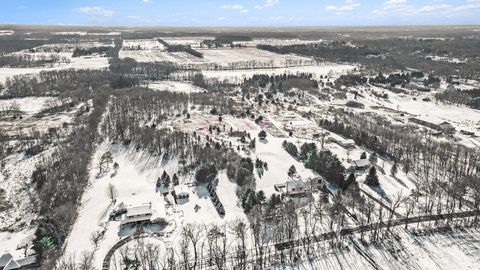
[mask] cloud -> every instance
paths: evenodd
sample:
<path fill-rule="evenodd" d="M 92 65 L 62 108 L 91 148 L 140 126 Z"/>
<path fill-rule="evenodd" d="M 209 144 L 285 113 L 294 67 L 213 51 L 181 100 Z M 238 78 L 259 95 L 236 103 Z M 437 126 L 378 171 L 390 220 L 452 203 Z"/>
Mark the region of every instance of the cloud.
<path fill-rule="evenodd" d="M 461 12 L 474 12 L 480 10 L 480 1 L 470 0 L 471 1 L 467 1 L 467 4 L 458 6 L 454 8 L 454 11 Z"/>
<path fill-rule="evenodd" d="M 431 2 L 424 5 L 417 5 L 411 4 L 406 0 L 389 0 L 384 2 L 382 8 L 373 11 L 373 14 L 381 16 L 386 16 L 409 17 L 422 15 L 427 16 L 433 16 L 454 17 L 471 15 L 480 10 L 480 0 L 466 0 L 463 4 L 453 5 L 449 4 L 441 0 L 432 0 Z"/>
<path fill-rule="evenodd" d="M 407 15 L 405 16 L 411 15 L 416 12 L 418 12 L 418 9 L 408 3 L 407 0 L 389 0 L 383 3 L 383 8 L 381 12 L 378 12 L 378 14 L 382 14 L 384 15 L 388 13 L 390 14 L 397 15 Z"/>
<path fill-rule="evenodd" d="M 335 5 L 330 5 L 325 7 L 326 10 L 338 12 L 351 11 L 359 7 L 361 5 L 352 0 L 348 0 L 342 5 L 337 6 Z M 393 1 L 397 1 L 399 0 L 395 0 Z"/>
<path fill-rule="evenodd" d="M 279 4 L 280 2 L 280 0 L 265 0 L 263 4 L 261 5 L 256 5 L 255 8 L 257 9 L 261 9 L 275 6 Z"/>
<path fill-rule="evenodd" d="M 390 6 L 403 5 L 407 3 L 407 1 L 405 0 L 391 0 L 384 2 L 384 6 Z"/>
<path fill-rule="evenodd" d="M 219 21 L 223 21 L 227 19 L 226 17 L 220 17 L 216 19 Z"/>
<path fill-rule="evenodd" d="M 428 5 L 424 6 L 419 9 L 418 8 L 418 12 L 423 13 L 437 12 L 441 12 L 448 11 L 451 7 L 450 5 L 446 4 L 439 4 L 435 5 L 431 4 L 433 5 Z"/>
<path fill-rule="evenodd" d="M 242 13 L 247 13 L 248 11 L 248 9 L 244 8 L 244 6 L 240 4 L 228 4 L 224 5 L 220 8 L 225 9 L 238 10 Z"/>
<path fill-rule="evenodd" d="M 150 3 L 152 1 L 150 0 L 142 0 L 143 3 Z"/>
<path fill-rule="evenodd" d="M 109 17 L 113 16 L 114 12 L 112 10 L 108 10 L 104 8 L 96 6 L 92 6 L 94 7 L 82 7 L 78 9 L 78 12 L 91 16 L 98 16 Z"/>
<path fill-rule="evenodd" d="M 264 5 L 264 6 L 269 7 L 274 6 L 279 4 L 279 0 L 266 0 L 265 4 Z"/>
<path fill-rule="evenodd" d="M 243 5 L 239 4 L 225 4 L 227 5 L 223 5 L 222 8 L 223 9 L 227 9 L 242 10 L 244 9 Z"/>

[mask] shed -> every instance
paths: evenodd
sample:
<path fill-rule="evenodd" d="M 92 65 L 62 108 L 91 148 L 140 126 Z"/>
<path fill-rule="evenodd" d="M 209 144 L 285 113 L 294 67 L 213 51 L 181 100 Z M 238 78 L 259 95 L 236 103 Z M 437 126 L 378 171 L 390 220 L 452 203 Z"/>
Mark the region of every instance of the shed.
<path fill-rule="evenodd" d="M 310 188 L 309 184 L 305 182 L 301 181 L 287 181 L 286 184 L 286 194 L 290 196 L 304 195 L 309 192 Z"/>
<path fill-rule="evenodd" d="M 370 161 L 367 159 L 358 159 L 360 160 L 356 160 L 352 161 L 352 167 L 356 168 L 354 169 L 357 170 L 364 170 L 368 169 L 371 165 Z"/>
<path fill-rule="evenodd" d="M 175 195 L 176 199 L 184 199 L 189 198 L 189 190 L 187 186 L 185 185 L 178 185 L 174 187 Z"/>

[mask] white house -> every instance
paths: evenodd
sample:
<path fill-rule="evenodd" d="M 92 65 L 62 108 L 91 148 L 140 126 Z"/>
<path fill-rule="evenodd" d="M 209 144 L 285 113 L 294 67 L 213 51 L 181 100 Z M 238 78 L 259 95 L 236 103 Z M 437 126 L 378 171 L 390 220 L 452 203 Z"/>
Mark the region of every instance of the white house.
<path fill-rule="evenodd" d="M 125 207 L 125 212 L 121 218 L 120 226 L 136 225 L 143 224 L 155 223 L 165 221 L 166 214 L 163 203 L 158 202 L 154 203 L 150 202 L 151 203 L 147 203 L 135 206 L 127 206 L 126 204 L 122 204 L 121 207 Z"/>
<path fill-rule="evenodd" d="M 126 213 L 123 218 L 120 224 L 122 226 L 124 226 L 134 224 L 141 224 L 148 223 L 152 220 L 151 219 L 153 212 L 152 213 L 151 203 L 142 205 L 138 206 L 132 207 L 126 209 Z"/>

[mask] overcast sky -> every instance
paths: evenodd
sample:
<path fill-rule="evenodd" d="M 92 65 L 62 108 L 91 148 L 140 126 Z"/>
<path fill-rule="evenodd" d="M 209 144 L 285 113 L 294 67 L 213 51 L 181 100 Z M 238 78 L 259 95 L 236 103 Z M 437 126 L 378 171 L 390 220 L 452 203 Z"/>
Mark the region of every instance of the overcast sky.
<path fill-rule="evenodd" d="M 0 23 L 37 24 L 111 25 L 148 26 L 326 26 L 359 25 L 401 25 L 424 24 L 480 24 L 480 0 L 439 0 L 423 1 L 401 0 L 344 0 L 340 1 L 320 0 L 234 0 L 230 1 L 220 0 L 0 0 Z"/>

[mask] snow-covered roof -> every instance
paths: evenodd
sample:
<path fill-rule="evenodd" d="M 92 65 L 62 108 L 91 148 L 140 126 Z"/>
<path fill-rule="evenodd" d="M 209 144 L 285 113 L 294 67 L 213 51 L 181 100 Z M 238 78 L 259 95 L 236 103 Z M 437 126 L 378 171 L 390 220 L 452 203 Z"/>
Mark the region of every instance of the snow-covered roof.
<path fill-rule="evenodd" d="M 21 266 L 18 262 L 13 259 L 11 259 L 5 267 L 4 270 L 8 270 L 19 269 Z"/>
<path fill-rule="evenodd" d="M 37 262 L 37 257 L 35 256 L 30 256 L 28 257 L 27 257 L 17 260 L 18 261 L 16 262 L 22 266 L 26 266 L 34 264 Z"/>
<path fill-rule="evenodd" d="M 174 187 L 174 190 L 176 195 L 185 194 L 189 194 L 189 188 L 185 185 L 178 185 Z"/>
<path fill-rule="evenodd" d="M 10 261 L 11 259 L 12 261 L 13 257 L 10 253 L 7 253 L 3 254 L 0 258 L 0 268 L 3 267 L 5 267 Z"/>
<path fill-rule="evenodd" d="M 142 215 L 152 215 L 151 203 L 150 203 L 142 205 L 128 208 L 127 209 L 127 215 L 126 213 L 127 218 L 130 217 Z"/>
<path fill-rule="evenodd" d="M 371 165 L 369 160 L 367 159 L 358 159 L 360 160 L 356 160 L 352 161 L 353 166 L 358 167 L 365 167 Z"/>
<path fill-rule="evenodd" d="M 141 216 L 132 217 L 125 219 L 123 219 L 120 223 L 120 225 L 123 225 L 129 223 L 133 223 L 141 221 L 151 220 L 151 217 L 148 215 L 143 215 Z"/>
<path fill-rule="evenodd" d="M 287 181 L 286 186 L 287 184 L 287 190 L 303 188 L 305 188 L 307 185 L 308 184 L 302 181 Z"/>
<path fill-rule="evenodd" d="M 120 202 L 117 206 L 117 210 L 123 210 L 127 208 L 128 207 L 124 202 Z"/>

